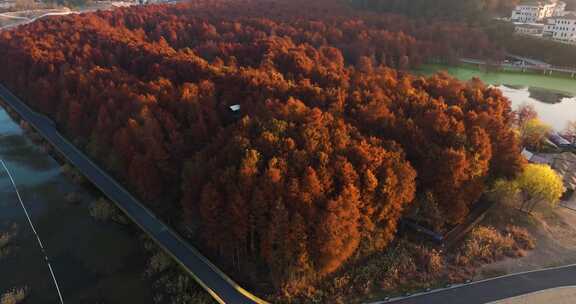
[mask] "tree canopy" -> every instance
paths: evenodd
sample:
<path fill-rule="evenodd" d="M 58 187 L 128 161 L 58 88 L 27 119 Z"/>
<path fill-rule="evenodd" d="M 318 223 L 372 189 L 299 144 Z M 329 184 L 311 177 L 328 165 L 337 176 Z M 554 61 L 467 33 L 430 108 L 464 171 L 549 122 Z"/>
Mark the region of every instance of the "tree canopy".
<path fill-rule="evenodd" d="M 562 179 L 549 165 L 530 164 L 525 167 L 522 173 L 518 178 L 517 183 L 520 190 L 524 195 L 526 200 L 532 205 L 534 205 L 539 202 L 543 202 L 553 206 L 556 206 L 565 190 Z"/>
<path fill-rule="evenodd" d="M 380 15 L 354 11 L 333 1 L 288 1 L 236 0 L 232 1 L 194 1 L 170 6 L 154 5 L 43 19 L 15 30 L 0 32 L 0 81 L 36 109 L 54 119 L 70 138 L 122 181 L 152 208 L 171 219 L 184 221 L 194 228 L 196 242 L 223 267 L 234 269 L 247 281 L 267 280 L 279 291 L 297 295 L 313 282 L 335 272 L 351 259 L 360 259 L 386 247 L 395 235 L 397 222 L 406 208 L 433 200 L 438 204 L 442 226 L 461 223 L 481 194 L 487 180 L 516 176 L 523 166 L 518 139 L 512 128 L 515 119 L 509 102 L 500 91 L 476 79 L 463 83 L 443 73 L 431 77 L 413 76 L 405 71 L 429 58 L 448 58 L 457 54 L 497 57 L 501 52 L 493 47 L 481 31 L 464 24 L 442 21 L 422 24 L 397 15 Z M 231 105 L 240 105 L 241 113 L 239 120 L 228 112 Z"/>

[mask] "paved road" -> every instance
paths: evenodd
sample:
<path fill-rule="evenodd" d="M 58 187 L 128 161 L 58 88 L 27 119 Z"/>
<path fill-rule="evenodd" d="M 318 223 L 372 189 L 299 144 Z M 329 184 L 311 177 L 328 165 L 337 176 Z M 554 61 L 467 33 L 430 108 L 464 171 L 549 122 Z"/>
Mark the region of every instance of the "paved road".
<path fill-rule="evenodd" d="M 58 150 L 97 187 L 132 219 L 142 229 L 163 248 L 193 276 L 197 282 L 219 302 L 236 304 L 251 303 L 266 303 L 252 295 L 240 287 L 197 251 L 154 215 L 112 178 L 104 172 L 86 156 L 63 137 L 59 133 L 50 119 L 41 114 L 34 112 L 3 86 L 0 84 L 0 98 L 9 104 L 22 118 L 28 122 L 48 141 Z"/>
<path fill-rule="evenodd" d="M 569 266 L 537 271 L 517 274 L 478 282 L 462 286 L 436 291 L 426 294 L 418 295 L 408 298 L 387 302 L 378 302 L 372 303 L 415 304 L 457 304 L 461 303 L 470 304 L 484 304 L 503 299 L 552 288 L 568 286 L 576 286 L 576 265 Z M 576 303 L 575 298 L 572 303 Z"/>
<path fill-rule="evenodd" d="M 14 27 L 25 24 L 31 23 L 39 19 L 50 16 L 62 16 L 72 14 L 78 12 L 68 11 L 63 11 L 61 12 L 48 12 L 39 16 L 31 18 L 15 16 L 13 16 L 6 14 L 0 14 L 0 17 L 3 17 L 13 19 L 21 20 L 22 21 L 12 23 L 2 27 L 0 27 L 0 30 L 13 28 Z"/>

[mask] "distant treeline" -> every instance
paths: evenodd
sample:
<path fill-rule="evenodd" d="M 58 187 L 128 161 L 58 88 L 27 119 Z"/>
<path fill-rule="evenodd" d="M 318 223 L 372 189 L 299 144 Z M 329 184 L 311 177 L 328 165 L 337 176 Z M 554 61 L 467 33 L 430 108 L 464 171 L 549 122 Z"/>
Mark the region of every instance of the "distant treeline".
<path fill-rule="evenodd" d="M 475 22 L 496 15 L 506 15 L 510 13 L 519 0 L 437 0 L 433 1 L 429 0 L 349 0 L 354 6 L 366 9 L 403 14 L 413 17 L 456 20 L 460 21 Z"/>
<path fill-rule="evenodd" d="M 527 37 L 519 37 L 514 35 L 514 27 L 511 23 L 494 21 L 493 16 L 508 16 L 519 0 L 440 0 L 436 1 L 424 0 L 350 0 L 351 4 L 357 8 L 373 11 L 400 14 L 416 19 L 449 20 L 459 22 L 475 24 L 478 28 L 482 28 L 490 38 L 492 43 L 507 50 L 511 53 L 545 61 L 553 65 L 564 66 L 576 66 L 576 46 L 561 43 L 552 41 Z M 568 10 L 576 9 L 576 0 L 566 0 Z"/>
<path fill-rule="evenodd" d="M 506 49 L 511 53 L 518 55 L 541 60 L 556 66 L 567 66 L 576 67 L 576 45 L 565 44 L 553 41 L 540 39 L 529 37 L 513 36 L 505 45 Z"/>

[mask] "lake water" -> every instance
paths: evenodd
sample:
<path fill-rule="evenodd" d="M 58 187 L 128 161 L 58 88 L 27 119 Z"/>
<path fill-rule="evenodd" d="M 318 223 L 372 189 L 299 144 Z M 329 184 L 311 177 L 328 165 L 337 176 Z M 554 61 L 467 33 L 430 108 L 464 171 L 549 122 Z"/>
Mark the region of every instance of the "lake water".
<path fill-rule="evenodd" d="M 450 74 L 462 80 L 468 80 L 474 77 L 478 77 L 486 83 L 494 85 L 501 89 L 506 97 L 510 99 L 513 107 L 515 108 L 522 104 L 526 103 L 534 105 L 542 121 L 550 125 L 555 129 L 559 131 L 564 129 L 568 121 L 572 121 L 576 120 L 576 79 L 552 77 L 542 75 L 523 73 L 489 72 L 484 72 L 477 69 L 465 67 L 452 67 L 440 65 L 426 65 L 414 72 L 429 75 L 441 70 L 446 71 Z"/>
<path fill-rule="evenodd" d="M 134 303 L 152 303 L 149 283 L 143 277 L 145 262 L 138 240 L 130 229 L 113 223 L 97 222 L 89 215 L 88 204 L 97 199 L 97 194 L 82 186 L 74 184 L 63 175 L 57 162 L 24 135 L 22 130 L 0 107 L 0 157 L 11 171 L 24 202 L 27 207 L 49 257 L 61 290 L 65 303 L 115 303 L 119 304 Z M 5 170 L 0 165 L 0 230 L 10 223 L 16 223 L 19 228 L 15 242 L 17 248 L 14 254 L 5 258 L 0 258 L 0 293 L 12 288 L 26 286 L 30 287 L 30 296 L 26 303 L 51 304 L 59 303 L 58 296 L 39 246 L 27 222 Z M 71 205 L 65 201 L 65 195 L 71 192 L 81 193 L 83 203 Z"/>

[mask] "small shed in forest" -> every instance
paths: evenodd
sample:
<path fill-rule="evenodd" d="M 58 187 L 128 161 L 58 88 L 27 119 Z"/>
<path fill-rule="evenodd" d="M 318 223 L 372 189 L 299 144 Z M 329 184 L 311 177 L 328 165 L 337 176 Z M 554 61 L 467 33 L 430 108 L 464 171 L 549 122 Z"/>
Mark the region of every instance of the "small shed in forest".
<path fill-rule="evenodd" d="M 241 114 L 241 106 L 239 104 L 236 104 L 229 106 L 229 112 L 233 118 L 240 118 Z"/>

